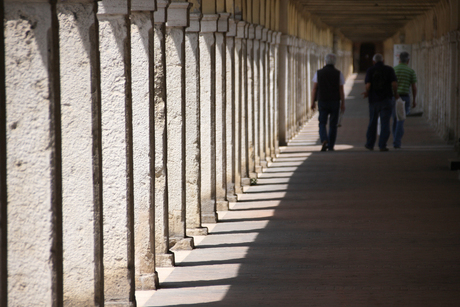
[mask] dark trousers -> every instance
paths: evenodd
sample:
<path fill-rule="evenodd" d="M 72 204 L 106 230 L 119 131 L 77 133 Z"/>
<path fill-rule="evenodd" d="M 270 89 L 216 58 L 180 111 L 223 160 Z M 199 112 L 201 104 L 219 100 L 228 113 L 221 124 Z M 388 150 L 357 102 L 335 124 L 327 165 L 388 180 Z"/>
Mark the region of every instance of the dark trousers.
<path fill-rule="evenodd" d="M 319 113 L 319 131 L 321 143 L 327 141 L 329 149 L 333 149 L 336 141 L 337 133 L 337 126 L 338 122 L 340 105 L 340 101 L 328 102 L 319 101 L 318 105 Z M 328 117 L 329 119 L 329 132 L 328 134 L 327 127 Z"/>
<path fill-rule="evenodd" d="M 389 138 L 390 134 L 390 120 L 392 113 L 392 98 L 377 102 L 369 103 L 369 112 L 370 118 L 369 125 L 367 131 L 366 137 L 367 137 L 366 147 L 373 148 L 376 142 L 377 136 L 377 132 L 378 118 L 380 117 L 381 128 L 379 140 L 378 145 L 380 149 L 387 147 L 387 142 Z"/>

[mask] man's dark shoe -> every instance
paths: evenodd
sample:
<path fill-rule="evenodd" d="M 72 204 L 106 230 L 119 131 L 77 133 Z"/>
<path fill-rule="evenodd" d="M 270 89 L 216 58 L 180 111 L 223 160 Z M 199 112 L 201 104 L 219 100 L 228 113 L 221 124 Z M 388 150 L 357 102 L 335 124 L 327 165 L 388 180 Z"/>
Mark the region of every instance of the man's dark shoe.
<path fill-rule="evenodd" d="M 390 150 L 386 147 L 384 148 L 380 148 L 380 151 L 383 152 L 389 151 Z"/>
<path fill-rule="evenodd" d="M 323 141 L 321 151 L 326 151 L 327 149 L 327 145 L 328 147 L 327 141 Z"/>
<path fill-rule="evenodd" d="M 375 150 L 373 148 L 368 146 L 369 145 L 365 145 L 364 147 L 369 150 L 371 151 Z"/>

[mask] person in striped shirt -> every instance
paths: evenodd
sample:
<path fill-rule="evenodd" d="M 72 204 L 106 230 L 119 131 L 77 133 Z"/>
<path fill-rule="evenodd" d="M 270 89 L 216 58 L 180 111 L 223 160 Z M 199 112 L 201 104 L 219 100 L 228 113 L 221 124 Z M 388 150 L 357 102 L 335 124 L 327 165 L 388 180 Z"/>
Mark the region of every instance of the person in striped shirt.
<path fill-rule="evenodd" d="M 398 86 L 397 91 L 402 100 L 405 102 L 405 106 L 406 114 L 409 114 L 410 110 L 410 98 L 409 94 L 411 88 L 412 91 L 412 105 L 415 109 L 416 103 L 417 88 L 416 85 L 417 80 L 416 76 L 415 71 L 408 66 L 409 61 L 410 57 L 408 52 L 402 52 L 400 55 L 400 60 L 398 65 L 394 67 L 395 72 L 397 79 Z M 392 113 L 393 121 L 392 129 L 393 133 L 393 145 L 395 149 L 401 149 L 401 141 L 404 134 L 404 120 L 398 121 L 396 117 L 396 111 L 393 105 L 393 115 Z"/>

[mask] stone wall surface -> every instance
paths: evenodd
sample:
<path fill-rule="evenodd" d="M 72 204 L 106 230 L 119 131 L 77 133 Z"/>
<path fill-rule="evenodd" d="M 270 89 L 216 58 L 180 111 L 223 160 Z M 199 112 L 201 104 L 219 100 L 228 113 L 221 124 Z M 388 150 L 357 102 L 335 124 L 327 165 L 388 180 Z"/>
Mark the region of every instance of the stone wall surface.
<path fill-rule="evenodd" d="M 312 26 L 310 19 L 308 35 L 298 34 L 286 25 L 292 13 L 278 1 L 271 1 L 264 18 L 246 12 L 230 0 L 226 1 L 227 12 L 223 12 L 223 2 L 181 1 L 104 0 L 98 2 L 74 0 L 50 4 L 45 1 L 33 0 L 29 2 L 5 1 L 4 24 L 6 111 L 0 117 L 6 120 L 6 131 L 0 140 L 5 140 L 8 158 L 0 161 L 6 170 L 7 200 L 1 205 L 7 207 L 8 245 L 0 251 L 7 260 L 8 275 L 2 276 L 2 285 L 8 284 L 8 302 L 2 297 L 1 306 L 135 306 L 135 289 L 155 289 L 159 286 L 156 267 L 174 266 L 174 251 L 193 248 L 193 236 L 208 234 L 202 223 L 217 223 L 217 211 L 228 210 L 229 202 L 235 202 L 245 186 L 250 185 L 277 156 L 280 146 L 288 143 L 312 115 L 310 98 L 311 80 L 316 70 L 323 66 L 324 56 L 334 50 L 338 56 L 338 68 L 348 77 L 353 56 L 346 40 L 333 49 L 332 32 Z M 451 32 L 428 43 L 413 43 L 414 62 L 420 70 L 420 105 L 441 133 L 458 136 L 458 94 L 458 31 Z M 443 58 L 438 67 L 429 59 Z M 425 86 L 434 83 L 438 88 Z"/>

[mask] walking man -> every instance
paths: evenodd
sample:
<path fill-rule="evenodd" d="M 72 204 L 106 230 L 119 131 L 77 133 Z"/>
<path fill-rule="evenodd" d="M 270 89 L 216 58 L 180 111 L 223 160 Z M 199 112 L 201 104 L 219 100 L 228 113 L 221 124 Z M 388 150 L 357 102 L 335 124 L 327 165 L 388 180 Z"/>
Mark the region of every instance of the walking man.
<path fill-rule="evenodd" d="M 400 97 L 405 103 L 405 110 L 408 115 L 410 111 L 410 98 L 409 93 L 410 87 L 412 90 L 413 102 L 413 106 L 415 109 L 416 103 L 417 88 L 416 85 L 417 80 L 416 76 L 415 71 L 408 66 L 409 61 L 410 57 L 408 52 L 402 52 L 400 55 L 399 65 L 395 66 L 394 68 L 398 83 L 397 93 L 398 93 Z M 404 120 L 397 120 L 395 107 L 393 107 L 393 122 L 392 126 L 393 136 L 393 145 L 395 149 L 401 149 L 401 141 L 404 134 Z"/>
<path fill-rule="evenodd" d="M 368 69 L 365 79 L 365 86 L 366 90 L 363 94 L 364 98 L 368 97 L 369 103 L 369 110 L 370 120 L 366 136 L 367 140 L 365 146 L 369 150 L 373 150 L 377 139 L 377 131 L 378 119 L 380 116 L 381 130 L 378 145 L 380 151 L 388 151 L 387 144 L 390 134 L 390 120 L 392 113 L 393 92 L 398 99 L 399 97 L 397 90 L 397 80 L 394 69 L 390 66 L 384 65 L 382 54 L 375 54 L 373 58 L 374 66 Z"/>
<path fill-rule="evenodd" d="M 326 55 L 325 59 L 326 65 L 321 69 L 316 72 L 313 78 L 312 103 L 311 109 L 316 110 L 316 94 L 318 94 L 319 124 L 319 133 L 322 146 L 321 151 L 333 151 L 337 135 L 337 127 L 340 109 L 343 113 L 345 110 L 344 86 L 345 80 L 343 74 L 338 70 L 334 66 L 336 62 L 336 55 L 331 53 Z M 328 117 L 329 119 L 329 132 L 328 134 L 327 127 Z"/>

